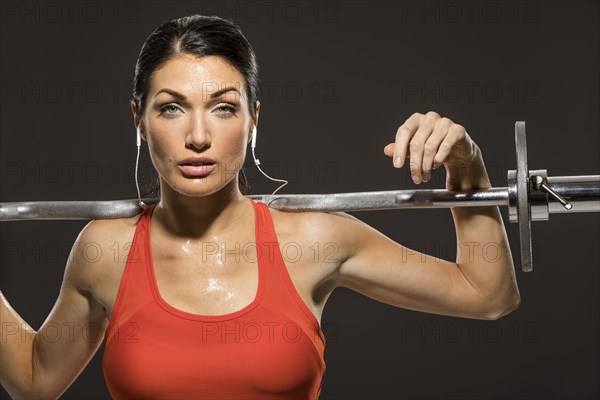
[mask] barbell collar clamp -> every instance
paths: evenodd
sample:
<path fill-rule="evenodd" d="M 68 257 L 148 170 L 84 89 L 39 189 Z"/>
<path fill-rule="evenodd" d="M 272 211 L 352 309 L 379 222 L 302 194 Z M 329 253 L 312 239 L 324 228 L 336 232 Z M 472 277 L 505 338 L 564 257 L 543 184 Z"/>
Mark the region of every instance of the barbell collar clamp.
<path fill-rule="evenodd" d="M 536 190 L 543 190 L 554 198 L 563 205 L 565 209 L 570 210 L 572 209 L 572 205 L 550 187 L 546 184 L 546 180 L 543 176 L 539 175 L 533 175 L 531 178 L 533 185 Z"/>

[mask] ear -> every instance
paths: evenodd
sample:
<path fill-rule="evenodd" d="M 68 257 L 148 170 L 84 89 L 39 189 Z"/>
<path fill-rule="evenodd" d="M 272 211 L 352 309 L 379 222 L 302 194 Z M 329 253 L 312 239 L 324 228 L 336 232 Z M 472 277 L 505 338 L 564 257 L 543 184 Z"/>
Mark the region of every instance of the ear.
<path fill-rule="evenodd" d="M 135 129 L 139 129 L 141 138 L 145 141 L 147 141 L 145 130 L 143 126 L 141 115 L 139 115 L 137 111 L 137 107 L 135 101 L 131 101 L 131 108 L 133 116 Z"/>
<path fill-rule="evenodd" d="M 258 123 L 260 108 L 260 103 L 257 99 L 256 106 L 256 118 L 253 122 L 255 123 L 249 128 L 251 128 L 249 134 L 247 144 L 248 145 L 252 142 L 253 136 L 253 135 L 252 131 L 254 126 L 258 127 Z"/>

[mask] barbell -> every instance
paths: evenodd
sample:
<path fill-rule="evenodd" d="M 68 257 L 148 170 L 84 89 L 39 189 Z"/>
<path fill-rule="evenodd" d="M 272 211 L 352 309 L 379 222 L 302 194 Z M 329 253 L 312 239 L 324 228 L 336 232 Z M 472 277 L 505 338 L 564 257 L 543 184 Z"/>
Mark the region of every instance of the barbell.
<path fill-rule="evenodd" d="M 510 223 L 518 223 L 519 228 L 522 271 L 527 272 L 532 271 L 532 252 L 531 221 L 548 220 L 551 213 L 562 213 L 600 212 L 600 175 L 559 176 L 549 177 L 545 169 L 528 170 L 525 121 L 517 121 L 515 125 L 516 169 L 507 172 L 507 187 L 493 187 L 488 189 L 462 190 L 427 189 L 315 194 L 248 195 L 254 200 L 266 203 L 273 208 L 285 211 L 343 211 L 347 212 L 415 208 L 448 208 L 478 206 L 508 206 Z M 138 199 L 104 201 L 41 201 L 0 203 L 0 221 L 45 220 L 79 220 L 119 218 L 133 216 L 141 212 Z M 145 198 L 141 200 L 148 205 L 158 202 L 159 198 Z"/>

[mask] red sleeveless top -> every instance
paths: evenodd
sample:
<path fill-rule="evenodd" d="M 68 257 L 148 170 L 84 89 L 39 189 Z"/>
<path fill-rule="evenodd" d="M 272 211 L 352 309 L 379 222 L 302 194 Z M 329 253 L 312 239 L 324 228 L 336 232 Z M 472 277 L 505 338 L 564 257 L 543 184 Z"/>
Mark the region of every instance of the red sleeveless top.
<path fill-rule="evenodd" d="M 320 393 L 322 380 L 326 367 L 324 359 L 325 338 L 316 318 L 295 289 L 280 251 L 269 210 L 265 204 L 249 199 L 254 207 L 258 274 L 258 288 L 254 300 L 241 310 L 225 315 L 200 315 L 186 312 L 172 307 L 160 295 L 155 277 L 150 248 L 150 223 L 154 205 L 143 211 L 137 225 L 112 314 L 104 338 L 103 372 L 111 397 L 119 399 L 317 399 Z"/>

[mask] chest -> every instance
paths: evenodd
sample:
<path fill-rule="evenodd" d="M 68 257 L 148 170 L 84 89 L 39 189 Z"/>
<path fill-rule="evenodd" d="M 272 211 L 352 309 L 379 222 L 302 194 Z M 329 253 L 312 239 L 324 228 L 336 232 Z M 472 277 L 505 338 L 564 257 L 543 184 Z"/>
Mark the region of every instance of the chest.
<path fill-rule="evenodd" d="M 227 238 L 192 242 L 188 241 L 166 242 L 152 238 L 151 262 L 149 266 L 154 273 L 154 281 L 161 298 L 174 308 L 190 313 L 204 315 L 220 315 L 229 314 L 240 310 L 252 303 L 257 294 L 259 281 L 258 260 L 259 255 L 253 237 L 249 235 L 241 235 L 235 238 Z M 333 288 L 328 286 L 328 278 L 333 272 L 334 264 L 327 262 L 327 249 L 306 239 L 300 240 L 301 235 L 277 232 L 278 246 L 284 261 L 287 272 L 298 294 L 319 322 L 326 301 Z M 125 261 L 120 262 L 112 265 L 102 282 L 96 286 L 95 297 L 104 308 L 109 317 L 112 313 L 125 267 Z"/>
<path fill-rule="evenodd" d="M 205 398 L 212 393 L 211 398 L 286 398 L 316 398 L 324 369 L 323 344 L 317 340 L 317 335 L 306 329 L 299 335 L 297 329 L 285 329 L 290 326 L 285 317 L 274 321 L 270 314 L 255 313 L 252 317 L 239 320 L 200 323 L 178 318 L 148 318 L 130 319 L 123 327 L 135 325 L 135 329 L 123 328 L 108 338 L 103 362 L 104 372 L 114 398 Z M 226 304 L 235 304 L 235 309 L 242 308 L 250 299 L 241 302 L 223 301 L 228 296 L 226 290 L 214 297 L 216 306 L 208 307 L 210 296 L 190 294 L 189 298 L 178 296 L 182 290 L 170 291 L 165 283 L 160 290 L 173 296 L 168 298 L 169 303 L 179 309 L 195 313 L 210 314 L 209 310 L 218 310 L 213 314 L 223 314 L 235 310 L 227 308 Z M 234 291 L 234 298 L 243 297 Z M 228 384 L 223 386 L 224 376 Z"/>

